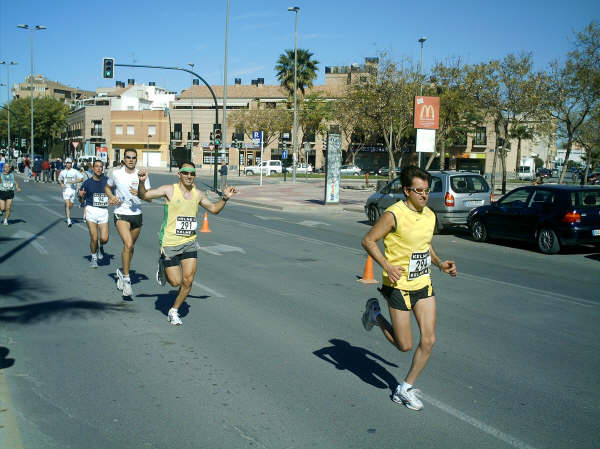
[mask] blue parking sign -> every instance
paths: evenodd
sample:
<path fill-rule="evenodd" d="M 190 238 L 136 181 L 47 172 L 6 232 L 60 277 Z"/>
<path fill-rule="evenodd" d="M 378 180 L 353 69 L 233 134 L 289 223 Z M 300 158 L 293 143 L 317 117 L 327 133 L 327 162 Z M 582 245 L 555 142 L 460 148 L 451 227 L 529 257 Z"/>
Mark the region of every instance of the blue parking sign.
<path fill-rule="evenodd" d="M 282 153 L 282 159 L 287 159 L 287 155 L 288 156 L 287 150 L 283 150 Z"/>
<path fill-rule="evenodd" d="M 253 131 L 252 134 L 252 140 L 255 145 L 260 145 L 262 142 L 262 131 Z"/>

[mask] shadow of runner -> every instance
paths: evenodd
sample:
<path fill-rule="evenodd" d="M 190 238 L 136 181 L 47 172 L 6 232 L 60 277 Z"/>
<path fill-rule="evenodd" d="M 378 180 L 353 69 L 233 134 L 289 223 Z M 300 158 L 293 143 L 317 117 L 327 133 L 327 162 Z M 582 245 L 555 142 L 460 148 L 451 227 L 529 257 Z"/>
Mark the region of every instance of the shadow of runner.
<path fill-rule="evenodd" d="M 63 299 L 17 306 L 0 307 L 0 322 L 22 324 L 32 324 L 46 319 L 65 316 L 72 318 L 76 317 L 84 318 L 88 313 L 95 312 L 112 312 L 116 311 L 125 312 L 132 312 L 124 306 L 101 302 L 67 298 Z"/>
<path fill-rule="evenodd" d="M 137 297 L 156 297 L 155 306 L 155 310 L 161 311 L 160 312 L 167 317 L 169 309 L 172 307 L 176 296 L 179 290 L 170 290 L 166 293 L 158 294 L 145 294 L 137 295 Z M 200 296 L 189 295 L 183 303 L 179 309 L 179 313 L 180 317 L 185 317 L 189 312 L 190 306 L 187 301 L 191 298 L 204 299 L 210 298 L 206 295 Z"/>
<path fill-rule="evenodd" d="M 10 352 L 8 348 L 1 346 L 0 347 L 0 370 L 4 368 L 8 368 L 14 365 L 15 361 L 15 360 L 11 358 L 7 358 L 7 356 Z"/>
<path fill-rule="evenodd" d="M 373 352 L 360 347 L 353 346 L 344 340 L 336 339 L 328 340 L 333 346 L 323 348 L 313 352 L 314 355 L 332 364 L 337 370 L 347 370 L 359 377 L 362 381 L 381 389 L 389 388 L 393 394 L 398 383 L 397 379 L 385 368 L 371 358 L 373 358 L 393 367 L 397 367 L 397 365 L 387 361 Z"/>

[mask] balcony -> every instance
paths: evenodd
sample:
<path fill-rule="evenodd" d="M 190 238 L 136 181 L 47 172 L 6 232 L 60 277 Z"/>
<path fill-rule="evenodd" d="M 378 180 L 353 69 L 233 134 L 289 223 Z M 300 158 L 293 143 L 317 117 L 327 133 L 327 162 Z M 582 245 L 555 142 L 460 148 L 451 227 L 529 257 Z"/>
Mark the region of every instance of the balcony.
<path fill-rule="evenodd" d="M 90 135 L 93 136 L 97 136 L 99 137 L 103 135 L 103 131 L 102 128 L 91 128 Z"/>
<path fill-rule="evenodd" d="M 175 132 L 171 132 L 171 140 L 180 141 L 182 140 L 182 132 L 180 131 L 173 131 Z"/>
<path fill-rule="evenodd" d="M 199 141 L 199 134 L 195 133 L 193 134 L 189 132 L 188 131 L 187 136 L 188 141 Z"/>
<path fill-rule="evenodd" d="M 473 148 L 483 148 L 487 147 L 487 139 L 485 135 L 483 136 L 475 136 L 472 141 L 472 144 Z"/>

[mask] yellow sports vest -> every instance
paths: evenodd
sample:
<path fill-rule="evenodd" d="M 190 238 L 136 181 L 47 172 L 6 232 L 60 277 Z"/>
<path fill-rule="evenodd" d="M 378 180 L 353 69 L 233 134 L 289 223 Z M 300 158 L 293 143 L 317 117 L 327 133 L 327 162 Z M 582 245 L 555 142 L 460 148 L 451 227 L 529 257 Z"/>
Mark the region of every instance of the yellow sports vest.
<path fill-rule="evenodd" d="M 430 251 L 431 242 L 435 225 L 435 214 L 426 206 L 421 213 L 408 208 L 404 201 L 400 201 L 387 208 L 385 212 L 391 212 L 396 220 L 396 228 L 384 237 L 385 256 L 392 265 L 403 267 L 401 278 L 395 283 L 391 282 L 386 271 L 383 271 L 383 284 L 395 288 L 403 290 L 417 290 L 429 285 L 431 260 Z"/>
<path fill-rule="evenodd" d="M 188 200 L 183 197 L 178 184 L 174 184 L 173 195 L 171 199 L 164 206 L 163 222 L 159 236 L 159 244 L 161 247 L 168 246 L 178 246 L 192 241 L 196 239 L 197 220 L 197 214 L 200 197 L 200 193 L 194 186 L 192 190 L 192 198 Z"/>

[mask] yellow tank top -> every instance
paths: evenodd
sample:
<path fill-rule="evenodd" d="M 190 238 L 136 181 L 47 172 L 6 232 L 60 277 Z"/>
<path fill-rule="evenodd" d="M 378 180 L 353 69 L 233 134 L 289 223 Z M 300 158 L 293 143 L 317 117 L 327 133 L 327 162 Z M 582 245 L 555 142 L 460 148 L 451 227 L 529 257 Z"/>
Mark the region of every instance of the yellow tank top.
<path fill-rule="evenodd" d="M 392 265 L 401 266 L 404 270 L 400 279 L 395 283 L 391 282 L 386 271 L 383 271 L 383 284 L 402 290 L 418 290 L 430 284 L 430 272 L 431 262 L 430 249 L 435 223 L 435 214 L 426 206 L 421 213 L 408 208 L 404 201 L 400 201 L 387 208 L 385 212 L 391 212 L 396 220 L 396 228 L 384 237 L 385 256 Z"/>
<path fill-rule="evenodd" d="M 159 237 L 159 243 L 161 247 L 168 246 L 178 246 L 192 241 L 196 239 L 197 222 L 197 215 L 200 196 L 200 192 L 194 187 L 192 190 L 192 198 L 188 200 L 184 198 L 178 184 L 174 184 L 173 195 L 171 199 L 164 206 L 163 222 Z"/>

